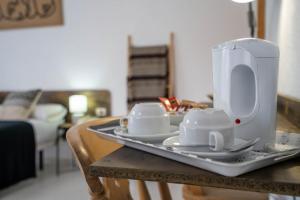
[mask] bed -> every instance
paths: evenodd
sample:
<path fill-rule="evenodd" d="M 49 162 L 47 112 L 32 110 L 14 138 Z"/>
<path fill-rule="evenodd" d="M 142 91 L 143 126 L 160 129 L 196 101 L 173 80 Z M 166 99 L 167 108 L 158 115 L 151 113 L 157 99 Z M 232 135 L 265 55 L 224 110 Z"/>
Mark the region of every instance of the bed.
<path fill-rule="evenodd" d="M 22 121 L 0 121 L 0 152 L 1 156 L 0 165 L 0 189 L 7 187 L 27 178 L 31 178 L 36 176 L 35 159 L 35 151 L 36 147 L 33 128 L 29 123 Z"/>
<path fill-rule="evenodd" d="M 18 137 L 24 138 L 23 131 L 28 135 L 21 145 L 17 145 L 25 148 L 22 148 L 29 151 L 27 152 L 23 150 L 27 154 L 23 156 L 29 158 L 34 165 L 36 164 L 35 158 L 36 152 L 39 152 L 40 168 L 41 170 L 43 167 L 43 152 L 49 147 L 56 145 L 56 135 L 58 126 L 65 122 L 70 122 L 71 118 L 70 114 L 67 109 L 69 96 L 76 94 L 82 94 L 87 96 L 88 100 L 88 110 L 87 114 L 94 115 L 95 108 L 100 106 L 107 108 L 107 113 L 109 116 L 111 112 L 110 103 L 110 93 L 106 90 L 78 90 L 76 91 L 43 91 L 37 106 L 36 109 L 40 106 L 54 105 L 59 105 L 64 108 L 66 112 L 59 118 L 50 121 L 36 116 L 33 113 L 32 117 L 23 121 L 0 121 L 0 131 L 1 129 L 1 122 L 3 128 L 0 137 L 0 143 L 5 135 L 7 135 L 15 139 Z M 8 181 L 3 184 L 0 180 L 0 189 L 30 177 L 34 177 L 36 169 L 32 164 L 28 164 L 28 170 L 26 175 L 17 177 L 12 181 Z M 0 179 L 3 177 L 4 168 L 8 170 L 8 167 L 2 164 L 6 162 L 1 162 L 2 168 L 0 166 Z M 8 92 L 0 92 L 0 102 L 2 102 Z M 11 135 L 11 131 L 19 133 L 19 136 Z M 5 155 L 10 155 L 9 152 L 1 152 Z M 10 151 L 14 151 L 13 149 L 18 149 L 20 155 L 20 149 L 14 148 L 9 150 Z M 7 151 L 6 148 L 2 148 L 2 151 Z M 12 129 L 7 129 L 8 124 Z M 5 170 L 6 174 L 11 171 Z"/>
<path fill-rule="evenodd" d="M 45 148 L 54 144 L 56 134 L 55 134 L 57 129 L 59 125 L 63 123 L 63 121 L 59 122 L 48 122 L 36 119 L 29 119 L 27 122 L 31 124 L 33 128 L 35 135 L 35 139 L 37 146 L 37 150 L 41 150 Z"/>

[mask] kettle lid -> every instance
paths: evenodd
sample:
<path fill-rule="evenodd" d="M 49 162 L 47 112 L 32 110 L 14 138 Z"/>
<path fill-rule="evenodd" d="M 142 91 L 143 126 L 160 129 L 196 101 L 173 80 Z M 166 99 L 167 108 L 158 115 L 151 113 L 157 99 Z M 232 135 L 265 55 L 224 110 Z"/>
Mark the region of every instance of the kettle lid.
<path fill-rule="evenodd" d="M 230 48 L 231 49 L 241 48 L 246 50 L 250 52 L 254 57 L 261 58 L 278 58 L 279 56 L 279 49 L 277 45 L 269 41 L 255 38 L 241 38 L 243 39 L 238 39 L 225 42 L 214 47 L 212 51 L 219 51 L 221 50 Z"/>

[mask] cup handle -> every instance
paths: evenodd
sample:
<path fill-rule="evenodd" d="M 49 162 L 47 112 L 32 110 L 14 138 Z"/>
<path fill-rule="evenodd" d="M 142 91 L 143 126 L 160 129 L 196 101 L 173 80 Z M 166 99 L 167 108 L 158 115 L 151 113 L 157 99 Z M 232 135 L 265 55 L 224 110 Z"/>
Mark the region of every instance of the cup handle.
<path fill-rule="evenodd" d="M 210 145 L 212 150 L 215 151 L 219 151 L 223 150 L 224 146 L 224 140 L 223 136 L 220 132 L 216 131 L 211 131 L 209 134 L 209 145 Z"/>
<path fill-rule="evenodd" d="M 124 130 L 124 128 L 127 129 L 128 123 L 128 117 L 121 117 L 119 121 L 119 123 L 122 129 L 123 128 Z"/>

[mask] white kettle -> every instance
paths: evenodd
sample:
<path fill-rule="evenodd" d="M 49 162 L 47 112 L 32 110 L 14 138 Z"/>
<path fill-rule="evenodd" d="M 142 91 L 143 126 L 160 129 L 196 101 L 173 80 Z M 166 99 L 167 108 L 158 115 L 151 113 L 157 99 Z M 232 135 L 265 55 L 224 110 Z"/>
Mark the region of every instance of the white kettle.
<path fill-rule="evenodd" d="M 244 139 L 251 139 L 259 137 L 261 140 L 255 147 L 256 150 L 264 150 L 266 144 L 273 145 L 275 141 L 276 131 L 277 94 L 278 69 L 279 57 L 279 51 L 278 47 L 270 42 L 264 40 L 249 38 L 226 42 L 213 48 L 212 52 L 213 58 L 213 73 L 214 95 L 214 107 L 224 110 L 235 124 L 235 136 Z"/>

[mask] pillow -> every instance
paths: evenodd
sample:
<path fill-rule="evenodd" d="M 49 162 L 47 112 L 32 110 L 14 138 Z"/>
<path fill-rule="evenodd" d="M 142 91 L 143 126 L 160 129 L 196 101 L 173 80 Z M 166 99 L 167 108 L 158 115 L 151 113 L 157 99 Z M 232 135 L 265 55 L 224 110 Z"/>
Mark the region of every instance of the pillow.
<path fill-rule="evenodd" d="M 38 104 L 35 109 L 33 113 L 33 118 L 49 122 L 55 122 L 64 120 L 65 117 L 67 113 L 67 110 L 63 105 L 59 104 Z"/>
<path fill-rule="evenodd" d="M 1 110 L 0 116 L 0 120 L 24 120 L 28 118 L 26 112 L 27 114 L 27 110 L 24 108 L 20 106 L 9 106 L 5 107 L 3 106 Z"/>
<path fill-rule="evenodd" d="M 13 120 L 18 120 L 27 119 L 32 113 L 37 103 L 41 96 L 42 92 L 41 90 L 29 90 L 31 91 L 19 92 L 12 92 L 7 95 L 3 102 L 0 114 L 0 119 Z"/>

